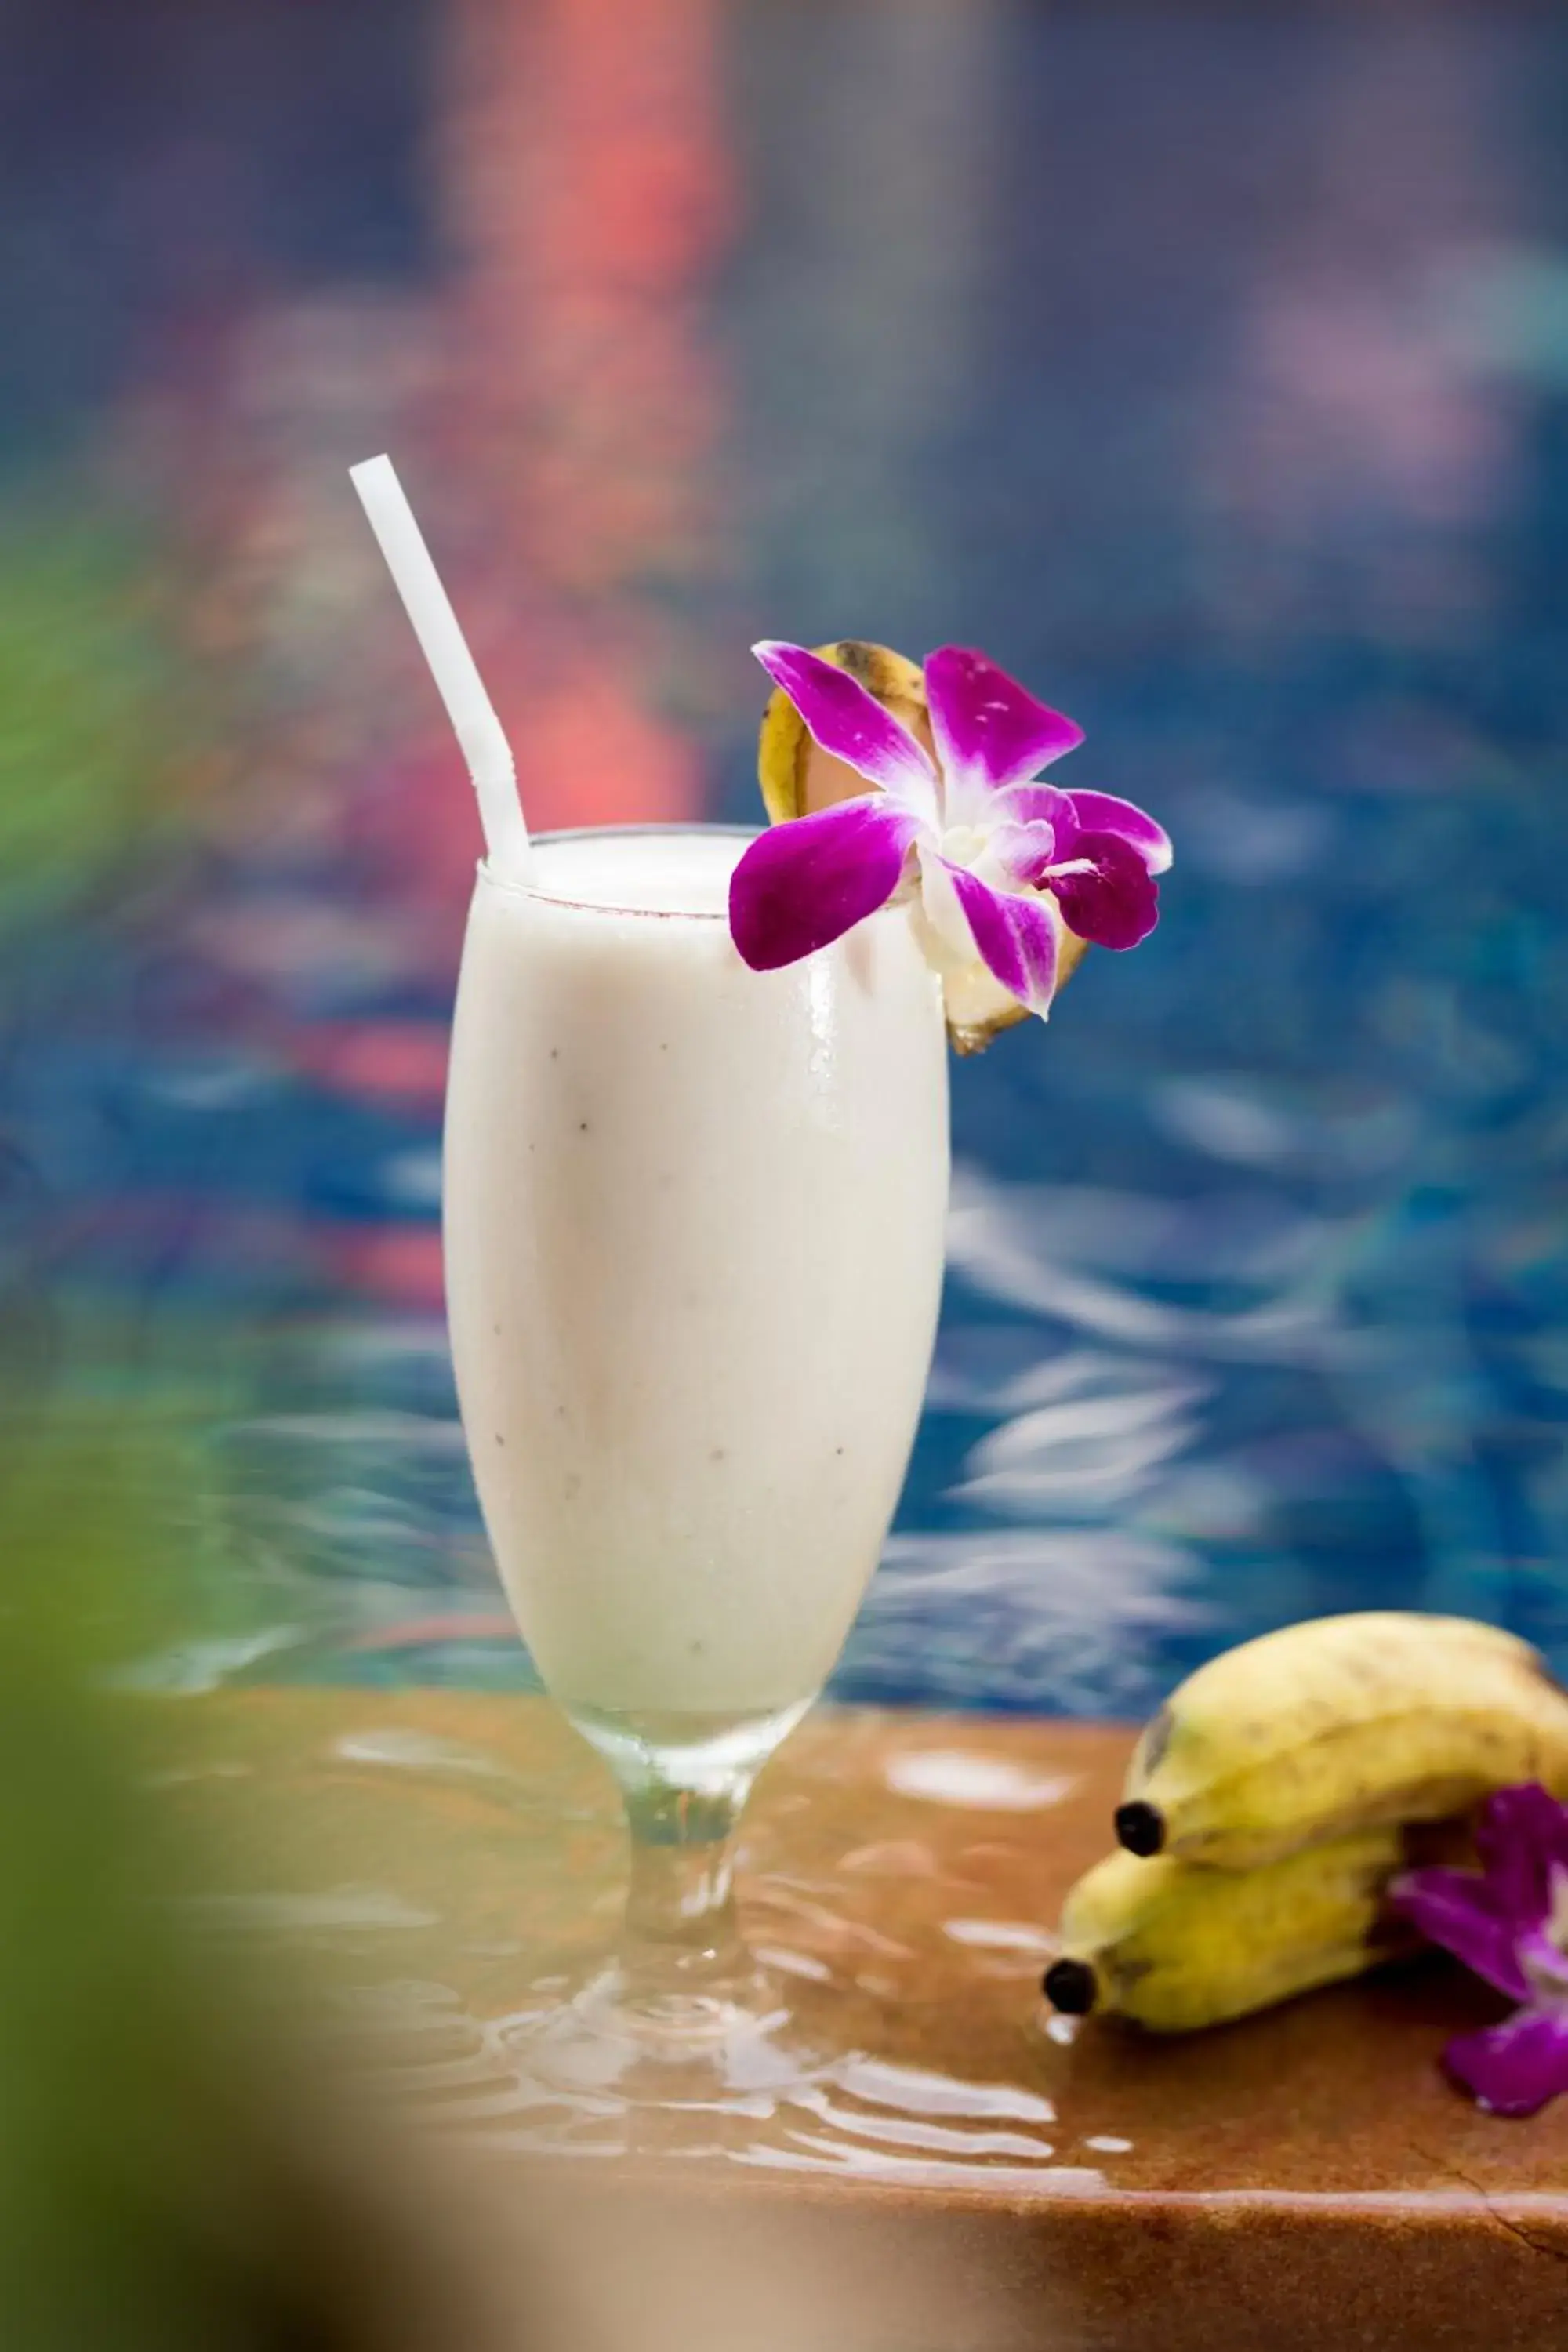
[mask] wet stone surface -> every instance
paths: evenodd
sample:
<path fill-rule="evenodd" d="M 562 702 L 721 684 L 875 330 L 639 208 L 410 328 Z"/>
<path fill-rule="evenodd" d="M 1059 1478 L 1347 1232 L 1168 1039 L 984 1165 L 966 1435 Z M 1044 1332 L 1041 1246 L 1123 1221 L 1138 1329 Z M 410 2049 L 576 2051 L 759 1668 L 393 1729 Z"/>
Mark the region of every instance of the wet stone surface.
<path fill-rule="evenodd" d="M 1131 1736 L 1122 1727 L 989 1721 L 857 1708 L 818 1712 L 763 1774 L 743 1835 L 741 1899 L 747 1935 L 818 2041 L 842 2055 L 823 2082 L 739 2117 L 691 2118 L 683 2150 L 694 2161 L 1034 2200 L 1322 2200 L 1334 2210 L 1460 2213 L 1488 2198 L 1523 2200 L 1568 2237 L 1568 2109 L 1510 2126 L 1480 2115 L 1446 2086 L 1435 2062 L 1448 2033 L 1492 2014 L 1491 1998 L 1439 1960 L 1334 1990 L 1212 2033 L 1164 2042 L 1101 2021 L 1049 2018 L 1037 1993 L 1064 1889 L 1105 1848 Z M 605 2105 L 570 2116 L 528 2089 L 519 2024 L 559 1996 L 614 1938 L 624 1880 L 621 1829 L 608 1778 L 543 1702 L 463 1694 L 254 1690 L 153 1712 L 183 1759 L 160 1790 L 212 1867 L 195 1916 L 205 1934 L 287 1943 L 333 2019 L 373 2061 L 367 2069 L 452 2131 L 519 2154 L 541 2145 L 635 2154 L 637 2135 Z"/>

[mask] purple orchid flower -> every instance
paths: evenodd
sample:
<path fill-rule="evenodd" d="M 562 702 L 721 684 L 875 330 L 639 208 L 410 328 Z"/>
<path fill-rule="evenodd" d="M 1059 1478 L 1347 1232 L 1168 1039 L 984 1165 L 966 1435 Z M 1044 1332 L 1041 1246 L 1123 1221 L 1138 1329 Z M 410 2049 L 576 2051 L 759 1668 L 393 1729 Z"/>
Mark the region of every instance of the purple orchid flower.
<path fill-rule="evenodd" d="M 773 970 L 802 959 L 917 884 L 922 912 L 944 951 L 966 965 L 978 958 L 1010 996 L 1043 1017 L 1055 992 L 1061 921 L 1080 938 L 1117 950 L 1137 945 L 1157 921 L 1156 876 L 1171 865 L 1172 846 L 1163 828 L 1132 803 L 1094 792 L 1069 793 L 1035 780 L 1045 766 L 1082 741 L 1082 730 L 1031 696 L 980 652 L 945 646 L 929 656 L 924 676 L 937 760 L 850 675 L 805 648 L 769 641 L 752 648 L 763 667 L 794 704 L 813 739 L 875 788 L 866 794 L 773 827 L 747 848 L 731 878 L 731 930 L 741 957 L 755 970 Z"/>
<path fill-rule="evenodd" d="M 1425 1935 L 1521 2006 L 1506 2022 L 1452 2040 L 1443 2056 L 1447 2070 L 1488 2110 L 1501 2116 L 1528 2116 L 1568 2088 L 1568 1810 L 1536 1783 L 1500 1790 L 1485 1805 L 1476 1833 L 1480 1872 L 1442 1867 L 1415 1870 L 1393 1882 L 1391 1904 Z"/>

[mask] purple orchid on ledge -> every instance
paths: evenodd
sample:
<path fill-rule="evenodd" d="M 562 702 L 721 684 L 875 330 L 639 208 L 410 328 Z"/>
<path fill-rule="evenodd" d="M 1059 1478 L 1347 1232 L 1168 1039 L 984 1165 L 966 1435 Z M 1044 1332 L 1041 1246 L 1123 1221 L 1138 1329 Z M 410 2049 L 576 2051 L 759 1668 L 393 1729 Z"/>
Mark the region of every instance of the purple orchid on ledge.
<path fill-rule="evenodd" d="M 1481 1871 L 1440 1867 L 1419 1869 L 1394 1880 L 1389 1893 L 1392 1905 L 1430 1940 L 1455 1954 L 1467 1967 L 1520 2005 L 1512 2017 L 1498 2025 L 1455 2038 L 1443 2054 L 1447 2070 L 1486 2110 L 1507 2116 L 1527 2116 L 1568 2089 L 1568 1810 L 1537 1784 L 1524 1784 L 1495 1793 L 1481 1813 L 1475 1838 Z"/>
<path fill-rule="evenodd" d="M 1043 768 L 1084 740 L 1077 724 L 1037 700 L 981 652 L 946 646 L 929 656 L 923 673 L 936 758 L 850 674 L 794 645 L 764 641 L 752 651 L 795 707 L 811 737 L 873 788 L 864 794 L 774 825 L 747 848 L 731 878 L 731 931 L 742 960 L 758 971 L 788 965 L 827 945 L 895 898 L 917 898 L 940 955 L 959 965 L 983 964 L 1007 996 L 1043 1018 L 1056 991 L 1063 923 L 1080 939 L 1120 950 L 1138 944 L 1157 921 L 1157 876 L 1172 863 L 1172 845 L 1163 828 L 1132 803 L 1096 792 L 1068 793 L 1036 779 Z"/>

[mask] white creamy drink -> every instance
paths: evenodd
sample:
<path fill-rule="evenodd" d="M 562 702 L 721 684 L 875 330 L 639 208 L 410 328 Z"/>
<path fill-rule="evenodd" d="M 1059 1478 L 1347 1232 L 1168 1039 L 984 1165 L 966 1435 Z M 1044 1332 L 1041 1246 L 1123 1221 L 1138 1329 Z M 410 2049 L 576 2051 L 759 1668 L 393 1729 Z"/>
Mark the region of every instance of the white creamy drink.
<path fill-rule="evenodd" d="M 762 974 L 741 962 L 726 922 L 728 884 L 746 837 L 716 831 L 582 834 L 538 842 L 531 888 L 479 878 L 469 918 L 456 1014 L 444 1150 L 447 1300 L 462 1413 L 489 1536 L 517 1617 L 552 1694 L 576 1715 L 738 1721 L 797 1706 L 821 1686 L 856 1612 L 896 1505 L 921 1408 L 939 1307 L 948 1178 L 947 1052 L 939 988 L 902 910 L 891 907 L 805 961 Z"/>

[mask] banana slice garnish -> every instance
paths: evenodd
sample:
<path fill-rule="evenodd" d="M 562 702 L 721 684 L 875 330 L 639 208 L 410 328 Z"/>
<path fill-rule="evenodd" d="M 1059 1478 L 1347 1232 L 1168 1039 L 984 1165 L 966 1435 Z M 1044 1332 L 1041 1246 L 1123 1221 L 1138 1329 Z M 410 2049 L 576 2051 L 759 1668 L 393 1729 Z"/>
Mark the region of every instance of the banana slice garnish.
<path fill-rule="evenodd" d="M 822 750 L 810 736 L 797 710 L 782 689 L 775 689 L 767 701 L 759 738 L 758 773 L 763 803 L 773 824 L 792 820 L 867 793 L 867 782 L 843 761 Z M 958 1054 L 981 1052 L 1000 1031 L 1028 1017 L 1026 1011 L 995 980 L 981 961 L 960 961 L 938 940 L 916 910 L 926 953 L 941 975 L 950 1042 Z M 895 650 L 866 641 L 840 640 L 813 648 L 818 656 L 855 677 L 930 752 L 933 750 L 923 672 L 919 666 Z M 1087 943 L 1061 925 L 1059 988 L 1073 974 L 1087 950 Z"/>

